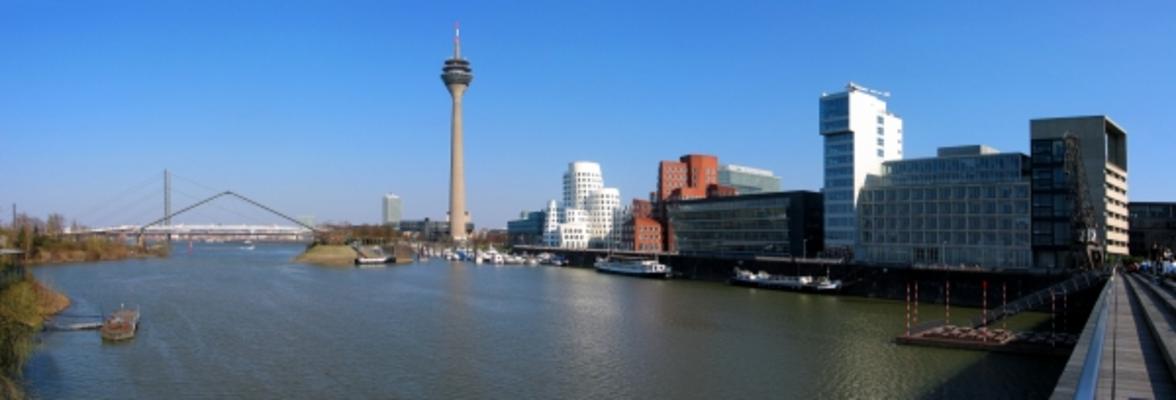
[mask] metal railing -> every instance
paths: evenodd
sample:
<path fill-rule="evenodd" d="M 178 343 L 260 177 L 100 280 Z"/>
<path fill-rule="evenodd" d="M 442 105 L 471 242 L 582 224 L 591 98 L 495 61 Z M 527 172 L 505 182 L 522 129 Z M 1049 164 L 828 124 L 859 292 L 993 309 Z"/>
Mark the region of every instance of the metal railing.
<path fill-rule="evenodd" d="M 1104 345 L 1107 339 L 1107 326 L 1111 317 L 1112 309 L 1115 305 L 1119 276 L 1113 274 L 1106 282 L 1092 310 L 1079 341 L 1072 353 L 1050 399 L 1094 399 L 1097 395 L 1099 376 Z"/>
<path fill-rule="evenodd" d="M 1092 337 L 1087 348 L 1074 399 L 1094 399 L 1096 394 L 1103 348 L 1106 335 L 1106 327 L 1110 309 L 1109 302 L 1115 300 L 1116 276 L 1112 275 L 1108 280 L 1107 286 L 1100 296 L 1097 317 Z"/>

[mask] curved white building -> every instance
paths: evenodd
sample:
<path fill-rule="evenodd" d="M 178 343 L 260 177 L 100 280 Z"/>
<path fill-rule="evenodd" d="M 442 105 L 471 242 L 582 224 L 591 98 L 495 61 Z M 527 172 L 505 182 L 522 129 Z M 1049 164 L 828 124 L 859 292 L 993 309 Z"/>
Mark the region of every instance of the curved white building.
<path fill-rule="evenodd" d="M 603 180 L 600 166 L 597 162 L 583 161 L 577 161 L 569 163 L 568 170 L 563 177 L 563 207 L 568 208 L 586 209 L 586 202 L 589 195 L 603 187 Z"/>
<path fill-rule="evenodd" d="M 555 247 L 559 246 L 559 236 L 558 231 L 560 223 L 560 212 L 556 200 L 550 200 L 545 209 L 545 218 L 543 226 L 543 242 L 545 246 Z"/>
<path fill-rule="evenodd" d="M 615 238 L 614 234 L 620 209 L 620 194 L 618 188 L 603 188 L 603 177 L 599 163 L 588 161 L 576 161 L 568 164 L 568 169 L 563 176 L 563 202 L 558 210 L 554 201 L 548 203 L 544 231 L 544 243 L 549 246 L 568 248 L 608 247 Z"/>
<path fill-rule="evenodd" d="M 620 194 L 617 188 L 602 188 L 588 195 L 587 201 L 588 223 L 590 238 L 590 247 L 607 247 L 611 245 L 612 236 L 615 218 L 620 207 Z"/>

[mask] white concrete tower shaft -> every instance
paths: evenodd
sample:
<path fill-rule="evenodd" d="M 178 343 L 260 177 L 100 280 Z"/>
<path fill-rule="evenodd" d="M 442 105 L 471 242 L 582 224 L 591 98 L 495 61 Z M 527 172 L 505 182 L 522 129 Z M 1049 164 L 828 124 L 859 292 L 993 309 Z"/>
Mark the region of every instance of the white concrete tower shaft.
<path fill-rule="evenodd" d="M 450 223 L 450 238 L 454 241 L 463 241 L 467 239 L 466 225 L 468 217 L 465 198 L 462 104 L 463 96 L 472 80 L 472 72 L 469 62 L 461 57 L 460 50 L 460 32 L 455 23 L 454 50 L 453 58 L 445 61 L 441 77 L 451 95 L 452 101 L 451 134 L 451 159 L 449 219 Z"/>

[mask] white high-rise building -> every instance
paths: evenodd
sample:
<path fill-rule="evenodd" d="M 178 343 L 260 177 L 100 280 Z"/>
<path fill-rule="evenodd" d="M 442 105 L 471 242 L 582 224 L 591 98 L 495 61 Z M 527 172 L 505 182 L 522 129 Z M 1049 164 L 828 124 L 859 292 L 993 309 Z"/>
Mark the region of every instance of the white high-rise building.
<path fill-rule="evenodd" d="M 568 208 L 586 209 L 586 203 L 588 196 L 595 192 L 603 187 L 603 180 L 599 163 L 584 161 L 576 161 L 569 164 L 568 170 L 563 177 L 563 207 Z"/>
<path fill-rule="evenodd" d="M 550 200 L 545 209 L 545 219 L 543 229 L 543 242 L 545 246 L 558 247 L 560 243 L 559 237 L 560 213 L 556 200 Z"/>
<path fill-rule="evenodd" d="M 570 208 L 564 210 L 564 222 L 559 225 L 558 230 L 559 243 L 557 247 L 579 249 L 588 248 L 591 237 L 589 228 L 587 212 L 581 209 Z"/>
<path fill-rule="evenodd" d="M 844 92 L 825 94 L 820 97 L 819 132 L 824 138 L 824 183 L 822 191 L 824 196 L 825 240 L 825 249 L 852 249 L 857 241 L 857 219 L 856 208 L 858 195 L 868 175 L 879 175 L 883 161 L 903 159 L 903 120 L 887 110 L 887 104 L 883 99 L 890 94 L 868 89 L 850 82 Z"/>
<path fill-rule="evenodd" d="M 620 208 L 620 194 L 618 188 L 602 188 L 590 194 L 587 200 L 588 222 L 590 241 L 590 246 L 600 248 L 606 248 L 612 245 L 613 233 L 615 219 Z"/>
<path fill-rule="evenodd" d="M 548 203 L 548 219 L 545 228 L 544 241 L 546 245 L 567 248 L 607 247 L 611 245 L 616 227 L 620 206 L 620 194 L 618 189 L 604 187 L 600 164 L 583 160 L 569 163 L 568 170 L 563 176 L 563 199 L 562 208 L 555 213 L 554 201 Z M 562 216 L 556 224 L 552 217 L 557 215 Z"/>
<path fill-rule="evenodd" d="M 383 199 L 383 207 L 382 224 L 398 227 L 401 220 L 402 206 L 401 199 L 395 194 L 387 193 Z"/>

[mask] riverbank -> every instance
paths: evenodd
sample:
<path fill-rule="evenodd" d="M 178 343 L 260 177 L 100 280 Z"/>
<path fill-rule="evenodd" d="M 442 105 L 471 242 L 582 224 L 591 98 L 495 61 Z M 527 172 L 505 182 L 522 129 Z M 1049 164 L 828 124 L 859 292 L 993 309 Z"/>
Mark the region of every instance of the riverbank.
<path fill-rule="evenodd" d="M 70 305 L 70 300 L 66 296 L 36 280 L 31 274 L 25 273 L 23 279 L 9 285 L 0 291 L 0 398 L 9 399 L 20 399 L 25 397 L 20 382 L 22 367 L 34 348 L 34 337 L 41 328 L 47 317 L 61 312 Z"/>
<path fill-rule="evenodd" d="M 47 240 L 39 241 L 33 246 L 25 260 L 26 265 L 106 261 L 154 257 L 167 257 L 170 249 L 164 245 L 156 245 L 144 249 L 116 240 L 94 237 L 77 240 Z"/>
<path fill-rule="evenodd" d="M 322 266 L 339 267 L 344 267 L 353 266 L 357 255 L 354 249 L 346 245 L 339 245 L 317 244 L 309 247 L 301 254 L 294 258 L 294 262 L 313 264 Z"/>

